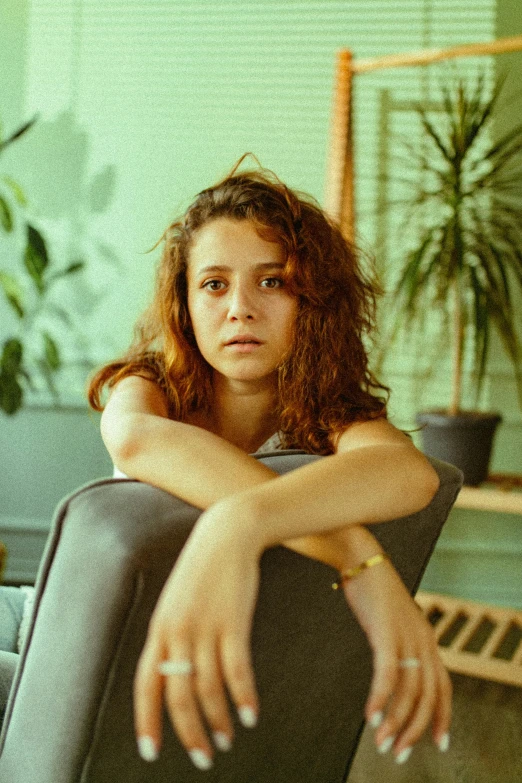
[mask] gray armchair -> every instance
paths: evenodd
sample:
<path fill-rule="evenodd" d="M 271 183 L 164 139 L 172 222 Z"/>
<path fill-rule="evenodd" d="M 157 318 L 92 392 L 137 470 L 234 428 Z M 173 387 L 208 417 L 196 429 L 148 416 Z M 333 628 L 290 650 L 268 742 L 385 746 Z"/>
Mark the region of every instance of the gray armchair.
<path fill-rule="evenodd" d="M 253 731 L 236 724 L 236 740 L 230 753 L 216 753 L 213 770 L 202 772 L 193 767 L 165 719 L 163 748 L 159 760 L 151 765 L 138 758 L 132 720 L 132 680 L 150 617 L 160 591 L 200 511 L 168 493 L 138 481 L 103 479 L 81 488 L 59 505 L 37 581 L 36 608 L 9 700 L 0 743 L 0 780 L 8 783 L 190 783 L 203 780 L 224 783 L 341 783 L 345 780 L 363 725 L 363 711 L 373 667 L 366 638 L 347 606 L 342 592 L 330 589 L 337 573 L 330 567 L 280 546 L 269 550 L 262 556 L 260 592 L 254 619 L 252 649 L 261 708 L 259 724 Z M 432 460 L 441 478 L 441 487 L 429 507 L 414 515 L 371 527 L 409 588 L 415 593 L 443 524 L 461 486 L 461 473 L 451 466 Z M 265 453 L 258 457 L 281 474 L 319 457 L 294 451 Z"/>

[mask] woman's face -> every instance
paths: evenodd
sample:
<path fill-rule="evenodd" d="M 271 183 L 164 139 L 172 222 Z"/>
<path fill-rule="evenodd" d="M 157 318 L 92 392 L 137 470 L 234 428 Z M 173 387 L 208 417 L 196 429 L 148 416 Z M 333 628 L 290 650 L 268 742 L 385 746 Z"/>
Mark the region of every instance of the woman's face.
<path fill-rule="evenodd" d="M 297 308 L 297 300 L 286 291 L 282 276 L 285 260 L 284 252 L 279 244 L 262 239 L 251 222 L 221 217 L 211 221 L 196 232 L 190 247 L 187 272 L 188 294 L 188 307 L 196 340 L 202 355 L 215 371 L 228 379 L 240 381 L 258 381 L 272 376 L 291 347 Z"/>

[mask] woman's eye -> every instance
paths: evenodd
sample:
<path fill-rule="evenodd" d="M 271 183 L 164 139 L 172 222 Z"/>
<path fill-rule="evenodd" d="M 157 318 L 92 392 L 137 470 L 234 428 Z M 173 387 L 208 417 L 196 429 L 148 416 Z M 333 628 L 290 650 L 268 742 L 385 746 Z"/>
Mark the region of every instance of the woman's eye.
<path fill-rule="evenodd" d="M 278 288 L 284 286 L 284 282 L 281 278 L 271 277 L 263 280 L 262 283 L 265 284 L 264 287 L 271 288 Z"/>
<path fill-rule="evenodd" d="M 221 281 L 217 280 L 210 280 L 206 282 L 205 282 L 203 286 L 203 288 L 207 288 L 212 291 L 216 291 L 221 290 L 220 286 L 222 286 L 225 284 Z"/>

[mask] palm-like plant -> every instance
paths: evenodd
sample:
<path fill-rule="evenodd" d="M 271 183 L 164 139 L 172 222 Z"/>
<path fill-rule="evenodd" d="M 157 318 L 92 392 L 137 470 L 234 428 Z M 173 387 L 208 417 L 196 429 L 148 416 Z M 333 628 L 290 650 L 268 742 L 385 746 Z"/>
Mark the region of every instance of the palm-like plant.
<path fill-rule="evenodd" d="M 35 334 L 34 324 L 43 310 L 52 311 L 70 326 L 70 320 L 66 310 L 48 303 L 47 296 L 56 281 L 64 276 L 76 273 L 83 268 L 84 263 L 80 261 L 71 264 L 64 270 L 52 271 L 46 243 L 42 235 L 26 217 L 26 198 L 20 186 L 11 177 L 3 176 L 0 180 L 0 228 L 6 236 L 14 232 L 17 216 L 23 229 L 25 244 L 23 255 L 22 277 L 0 268 L 0 290 L 16 315 L 20 328 L 12 335 L 3 340 L 0 349 L 0 410 L 13 415 L 23 404 L 24 388 L 34 386 L 35 375 L 42 376 L 55 397 L 58 393 L 52 378 L 62 365 L 58 344 L 48 330 L 41 330 L 40 334 Z M 0 136 L 0 154 L 29 130 L 34 123 L 34 118 L 5 139 Z M 32 292 L 28 291 L 23 278 L 29 279 Z M 39 348 L 35 351 L 33 346 L 39 342 Z"/>
<path fill-rule="evenodd" d="M 456 415 L 461 406 L 463 357 L 467 341 L 471 339 L 478 392 L 485 374 L 492 326 L 496 328 L 514 367 L 522 404 L 521 344 L 517 330 L 516 289 L 522 292 L 522 125 L 518 125 L 499 139 L 495 139 L 492 126 L 502 84 L 487 92 L 485 78 L 481 75 L 473 88 L 459 78 L 453 88 L 443 87 L 439 112 L 435 115 L 420 104 L 416 109 L 423 131 L 424 147 L 421 152 L 410 148 L 420 170 L 420 176 L 408 183 L 413 186 L 413 194 L 407 201 L 407 216 L 414 219 L 418 231 L 416 245 L 407 255 L 395 291 L 400 323 L 412 323 L 427 310 L 442 308 L 452 325 L 452 388 L 449 415 Z"/>

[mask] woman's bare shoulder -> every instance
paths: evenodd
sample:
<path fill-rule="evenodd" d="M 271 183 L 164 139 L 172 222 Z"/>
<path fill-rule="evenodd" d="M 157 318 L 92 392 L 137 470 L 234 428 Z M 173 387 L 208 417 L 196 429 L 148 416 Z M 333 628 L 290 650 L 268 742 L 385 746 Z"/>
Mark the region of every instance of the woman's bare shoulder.
<path fill-rule="evenodd" d="M 388 444 L 393 444 L 407 446 L 414 449 L 415 447 L 410 437 L 396 427 L 383 416 L 377 419 L 355 422 L 351 424 L 339 433 L 332 437 L 332 440 L 336 453 L 341 453 L 365 446 Z"/>
<path fill-rule="evenodd" d="M 106 410 L 110 409 L 119 413 L 147 413 L 164 417 L 168 417 L 168 403 L 166 395 L 156 382 L 136 375 L 129 375 L 120 380 L 112 389 L 107 403 Z"/>

